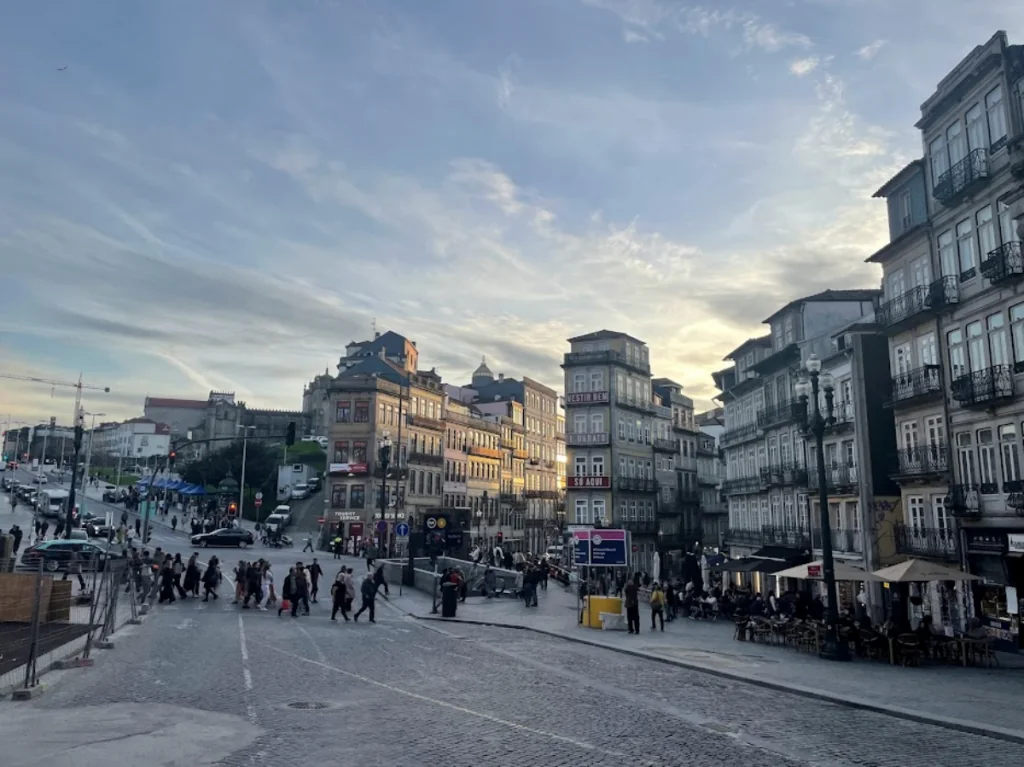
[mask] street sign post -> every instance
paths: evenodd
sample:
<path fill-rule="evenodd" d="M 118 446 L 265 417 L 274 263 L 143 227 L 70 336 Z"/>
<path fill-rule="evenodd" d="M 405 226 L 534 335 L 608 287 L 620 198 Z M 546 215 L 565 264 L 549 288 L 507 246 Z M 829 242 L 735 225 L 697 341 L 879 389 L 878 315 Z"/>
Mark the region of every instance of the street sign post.
<path fill-rule="evenodd" d="M 383 533 L 387 531 L 388 527 L 388 523 L 384 520 L 378 520 L 375 527 L 378 532 Z"/>
<path fill-rule="evenodd" d="M 262 501 L 263 497 L 263 493 L 259 490 L 255 495 L 255 499 L 258 501 Z"/>

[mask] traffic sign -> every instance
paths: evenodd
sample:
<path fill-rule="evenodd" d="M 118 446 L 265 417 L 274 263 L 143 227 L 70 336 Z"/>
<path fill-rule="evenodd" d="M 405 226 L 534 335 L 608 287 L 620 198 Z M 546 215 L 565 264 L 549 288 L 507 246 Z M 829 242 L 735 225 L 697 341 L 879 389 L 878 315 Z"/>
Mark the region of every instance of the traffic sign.
<path fill-rule="evenodd" d="M 254 502 L 254 504 L 256 508 L 260 508 L 262 504 L 262 499 L 261 499 L 257 497 Z"/>
<path fill-rule="evenodd" d="M 433 517 L 426 518 L 426 525 L 429 529 L 433 529 L 437 527 L 437 519 Z"/>
<path fill-rule="evenodd" d="M 377 532 L 383 533 L 387 531 L 388 525 L 387 521 L 383 520 L 378 520 L 375 525 Z"/>
<path fill-rule="evenodd" d="M 258 501 L 262 501 L 263 497 L 263 493 L 260 491 L 255 494 L 255 499 Z"/>
<path fill-rule="evenodd" d="M 409 534 L 409 525 L 404 522 L 397 524 L 395 528 L 396 535 L 399 537 L 407 537 Z"/>

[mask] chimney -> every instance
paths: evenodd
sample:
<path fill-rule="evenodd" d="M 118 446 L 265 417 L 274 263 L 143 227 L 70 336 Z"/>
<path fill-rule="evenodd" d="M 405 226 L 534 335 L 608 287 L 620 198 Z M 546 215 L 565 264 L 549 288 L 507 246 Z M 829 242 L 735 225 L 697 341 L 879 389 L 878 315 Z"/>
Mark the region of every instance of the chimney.
<path fill-rule="evenodd" d="M 499 373 L 498 376 L 498 382 L 502 382 L 504 379 L 504 375 L 503 373 Z"/>
<path fill-rule="evenodd" d="M 380 335 L 379 331 L 374 331 L 374 340 L 378 339 L 380 336 Z"/>

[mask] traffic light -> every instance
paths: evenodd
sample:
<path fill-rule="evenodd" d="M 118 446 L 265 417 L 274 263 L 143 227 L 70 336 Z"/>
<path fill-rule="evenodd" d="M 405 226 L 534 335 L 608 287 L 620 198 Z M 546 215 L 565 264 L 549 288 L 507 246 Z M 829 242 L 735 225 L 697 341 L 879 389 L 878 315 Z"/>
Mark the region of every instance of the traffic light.
<path fill-rule="evenodd" d="M 237 515 L 238 506 L 236 502 L 231 502 L 228 506 L 228 516 L 233 517 Z"/>
<path fill-rule="evenodd" d="M 499 531 L 499 532 L 496 533 L 496 542 L 500 544 L 501 543 L 503 542 L 503 533 Z"/>
<path fill-rule="evenodd" d="M 294 421 L 290 421 L 288 425 L 286 435 L 286 446 L 293 446 L 295 442 L 296 436 L 296 425 Z"/>
<path fill-rule="evenodd" d="M 173 470 L 176 458 L 176 452 L 172 449 L 168 455 L 168 462 L 169 468 Z"/>

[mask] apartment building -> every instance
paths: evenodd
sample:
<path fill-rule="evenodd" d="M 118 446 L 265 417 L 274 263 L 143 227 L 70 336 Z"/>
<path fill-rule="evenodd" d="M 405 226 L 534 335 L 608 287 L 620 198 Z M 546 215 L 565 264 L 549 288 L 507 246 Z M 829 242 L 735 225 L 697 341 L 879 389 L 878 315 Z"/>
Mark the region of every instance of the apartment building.
<path fill-rule="evenodd" d="M 384 517 L 391 525 L 412 515 L 414 522 L 427 510 L 441 506 L 445 457 L 444 394 L 440 378 L 434 371 L 419 372 L 414 369 L 415 355 L 399 361 L 389 358 L 386 346 L 380 345 L 374 354 L 357 345 L 349 345 L 349 354 L 339 365 L 339 373 L 325 390 L 334 410 L 328 430 L 329 452 L 328 473 L 329 509 L 337 520 L 344 523 L 346 535 L 369 535 L 374 519 L 379 519 L 382 500 L 385 507 Z M 392 445 L 387 475 L 379 461 L 379 448 L 386 438 Z"/>
<path fill-rule="evenodd" d="M 763 576 L 779 570 L 786 564 L 806 558 L 811 550 L 807 495 L 807 453 L 800 425 L 803 408 L 795 393 L 805 357 L 816 340 L 841 327 L 872 314 L 878 290 L 829 290 L 790 302 L 764 321 L 772 328 L 768 336 L 748 340 L 725 358 L 734 362 L 733 374 L 715 373 L 716 384 L 726 387 L 719 396 L 724 405 L 725 427 L 722 437 L 726 460 L 726 476 L 722 487 L 729 506 L 729 530 L 725 541 L 735 562 L 726 566 L 737 574 L 750 573 L 749 581 L 758 591 L 764 588 Z"/>
<path fill-rule="evenodd" d="M 116 422 L 102 424 L 86 436 L 86 446 L 92 443 L 92 465 L 111 465 L 120 459 L 127 466 L 133 466 L 137 463 L 144 465 L 151 458 L 166 458 L 170 450 L 171 442 L 171 427 L 166 424 L 159 424 L 148 418 L 134 418 L 120 423 Z"/>
<path fill-rule="evenodd" d="M 1016 628 L 1016 592 L 1024 587 L 1024 487 L 1020 470 L 1021 433 L 1024 428 L 1024 402 L 1018 394 L 1024 369 L 1024 299 L 1020 294 L 1024 268 L 1022 218 L 1024 214 L 1024 117 L 1024 46 L 1010 45 L 1004 31 L 978 46 L 945 77 L 922 106 L 919 123 L 926 158 L 907 167 L 876 194 L 888 201 L 891 242 L 871 258 L 883 265 L 885 300 L 878 315 L 889 336 L 897 433 L 904 465 L 901 487 L 904 515 L 900 546 L 903 553 L 960 561 L 987 581 L 973 590 L 973 606 L 1001 649 L 1020 649 L 1022 636 Z M 943 620 L 962 595 L 939 587 L 925 596 Z M 906 468 L 918 470 L 921 480 L 909 481 Z"/>
<path fill-rule="evenodd" d="M 715 436 L 702 428 L 697 439 L 697 481 L 701 521 L 702 541 L 706 546 L 720 547 L 728 529 L 728 508 L 722 500 L 721 487 L 724 464 Z"/>
<path fill-rule="evenodd" d="M 682 393 L 682 386 L 667 378 L 652 379 L 654 402 L 662 408 L 653 411 L 655 476 L 658 483 L 658 549 L 663 556 L 671 554 L 678 560 L 685 552 L 693 552 L 702 539 L 701 518 L 699 502 L 697 455 L 699 433 L 695 420 L 693 400 Z"/>
<path fill-rule="evenodd" d="M 632 533 L 634 568 L 649 571 L 657 545 L 658 522 L 656 517 L 658 485 L 654 476 L 653 421 L 656 416 L 671 420 L 668 409 L 654 403 L 651 382 L 649 352 L 645 343 L 625 333 L 601 330 L 569 339 L 570 351 L 564 355 L 567 463 L 567 515 L 569 524 L 626 528 Z"/>

